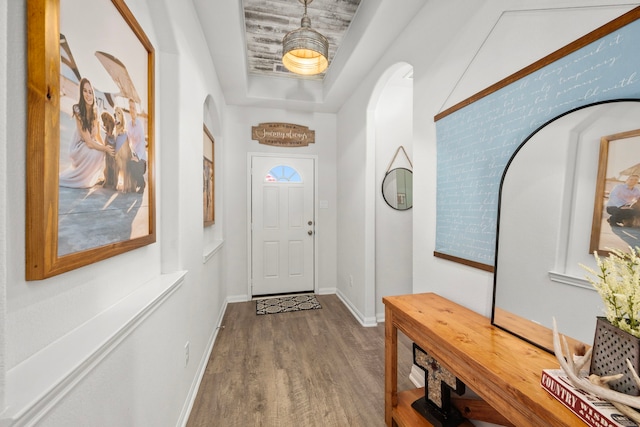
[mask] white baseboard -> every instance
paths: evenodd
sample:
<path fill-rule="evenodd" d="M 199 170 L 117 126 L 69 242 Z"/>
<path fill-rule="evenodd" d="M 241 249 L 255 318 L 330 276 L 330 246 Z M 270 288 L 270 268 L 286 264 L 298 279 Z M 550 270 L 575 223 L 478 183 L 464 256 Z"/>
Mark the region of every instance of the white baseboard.
<path fill-rule="evenodd" d="M 177 426 L 185 427 L 187 423 L 196 398 L 202 380 L 212 352 L 218 333 L 222 327 L 222 323 L 229 301 L 227 298 L 224 303 L 214 330 L 208 342 L 208 347 L 200 361 L 198 369 L 181 413 Z"/>
<path fill-rule="evenodd" d="M 409 377 L 410 381 L 418 388 L 424 387 L 425 385 L 425 372 L 419 367 L 415 365 L 412 365 L 411 371 Z"/>
<path fill-rule="evenodd" d="M 377 322 L 375 317 L 371 317 L 367 318 L 363 315 L 359 311 L 343 293 L 337 288 L 336 293 L 338 297 L 345 305 L 360 324 L 365 327 L 373 327 L 377 326 Z"/>
<path fill-rule="evenodd" d="M 231 303 L 244 302 L 251 301 L 251 296 L 249 296 L 245 294 L 246 295 L 240 295 L 230 296 L 226 298 L 226 304 Z"/>
<path fill-rule="evenodd" d="M 251 301 L 254 297 L 247 295 L 236 295 L 227 297 L 227 303 L 231 303 Z M 318 295 L 325 295 L 336 294 L 336 287 L 324 287 L 313 291 Z"/>

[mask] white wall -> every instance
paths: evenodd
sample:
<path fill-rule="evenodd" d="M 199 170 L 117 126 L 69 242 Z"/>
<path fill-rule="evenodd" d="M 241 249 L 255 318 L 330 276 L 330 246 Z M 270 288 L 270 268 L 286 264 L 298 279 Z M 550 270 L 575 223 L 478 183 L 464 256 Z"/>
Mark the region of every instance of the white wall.
<path fill-rule="evenodd" d="M 337 130 L 337 178 L 340 185 L 337 192 L 337 203 L 340 214 L 337 220 L 337 234 L 339 239 L 337 249 L 337 293 L 348 303 L 358 319 L 365 323 L 366 319 L 375 320 L 374 306 L 365 311 L 365 294 L 368 290 L 365 286 L 365 209 L 365 168 L 366 152 L 365 123 L 367 99 L 366 95 L 354 94 L 351 102 L 347 102 L 338 115 Z M 362 103 L 355 103 L 355 98 L 359 99 Z M 371 293 L 376 289 L 370 289 Z"/>
<path fill-rule="evenodd" d="M 12 203 L 2 203 L 0 235 L 0 273 L 2 288 L 0 311 L 4 345 L 0 347 L 0 398 L 0 425 L 25 424 L 40 420 L 39 426 L 87 425 L 177 425 L 183 422 L 215 336 L 225 302 L 226 290 L 221 278 L 225 247 L 221 245 L 223 212 L 216 212 L 221 222 L 206 232 L 202 226 L 202 136 L 203 114 L 209 114 L 218 149 L 223 150 L 224 99 L 190 2 L 127 0 L 127 4 L 156 49 L 156 177 L 157 243 L 46 280 L 27 282 L 24 277 L 25 230 L 26 88 L 26 7 L 24 2 L 3 2 L 1 17 L 8 25 L 2 25 L 1 85 L 4 89 L 0 109 L 3 154 L 9 138 L 12 146 L 1 158 L 0 194 Z M 190 358 L 185 367 L 185 343 L 189 343 Z M 212 106 L 205 113 L 206 97 Z M 5 229 L 8 251 L 4 251 Z"/>
<path fill-rule="evenodd" d="M 433 272 L 425 273 L 425 265 L 433 263 L 433 242 L 435 218 L 435 131 L 430 124 L 440 105 L 429 89 L 425 90 L 425 68 L 440 66 L 434 60 L 444 45 L 459 36 L 460 30 L 481 5 L 477 3 L 459 2 L 429 2 L 424 7 L 360 85 L 338 113 L 338 166 L 339 182 L 338 201 L 340 213 L 338 220 L 338 292 L 345 295 L 363 319 L 375 318 L 375 306 L 366 301 L 374 290 L 375 285 L 367 275 L 367 269 L 371 268 L 364 256 L 366 245 L 371 245 L 365 238 L 370 217 L 365 208 L 365 192 L 369 186 L 365 174 L 367 155 L 366 109 L 378 81 L 388 68 L 398 62 L 409 62 L 414 68 L 413 123 L 414 198 L 413 219 L 413 290 L 428 291 Z M 458 278 L 465 273 L 465 268 L 449 263 L 441 263 L 443 268 L 452 268 Z M 469 281 L 477 288 L 476 270 L 466 268 L 472 277 Z M 354 276 L 354 287 L 349 286 L 348 275 Z M 489 277 L 483 277 L 483 283 L 490 284 Z M 370 191 L 378 191 L 377 187 L 371 185 Z M 455 20 L 456 25 L 450 25 L 451 20 Z"/>
<path fill-rule="evenodd" d="M 7 76 L 8 38 L 3 36 L 0 42 L 0 94 L 4 94 L 0 98 L 0 206 L 7 206 L 6 192 L 7 174 L 7 138 L 8 130 L 6 124 L 7 98 L 6 94 L 8 89 Z M 5 406 L 6 372 L 6 356 L 5 345 L 6 329 L 5 325 L 6 311 L 6 297 L 7 267 L 5 261 L 0 261 L 0 413 Z M 7 253 L 7 235 L 6 209 L 0 209 L 0 210 L 0 260 L 6 259 Z M 5 2 L 0 5 L 0 28 L 8 28 L 8 2 Z"/>
<path fill-rule="evenodd" d="M 369 191 L 364 171 L 367 157 L 365 109 L 377 81 L 392 64 L 402 61 L 412 64 L 414 68 L 413 145 L 414 173 L 413 244 L 413 292 L 436 292 L 489 317 L 491 310 L 493 282 L 492 274 L 471 267 L 433 257 L 435 240 L 436 164 L 437 156 L 434 118 L 436 114 L 561 47 L 630 9 L 634 3 L 624 6 L 609 0 L 583 0 L 578 4 L 574 1 L 531 0 L 516 3 L 500 0 L 470 3 L 458 0 L 449 2 L 428 2 L 355 91 L 338 113 L 338 169 L 341 185 L 338 191 L 339 214 L 338 225 L 338 292 L 347 296 L 357 311 L 365 318 L 371 315 L 366 300 L 374 284 L 366 279 L 367 263 L 364 256 L 368 215 L 365 209 L 365 191 Z M 502 36 L 511 32 L 519 33 L 517 39 Z M 493 37 L 493 30 L 503 31 L 505 26 L 508 31 Z M 348 283 L 349 274 L 355 278 L 353 288 Z M 541 25 L 550 19 L 553 25 Z"/>
<path fill-rule="evenodd" d="M 409 64 L 399 64 L 392 67 L 388 82 L 383 75 L 379 84 L 385 86 L 376 102 L 374 123 L 368 125 L 375 127 L 375 141 L 368 142 L 375 144 L 375 297 L 376 304 L 375 311 L 377 322 L 384 321 L 384 308 L 382 297 L 390 295 L 399 295 L 412 293 L 413 255 L 413 209 L 402 211 L 391 208 L 382 197 L 382 183 L 387 171 L 396 168 L 412 169 L 413 145 L 413 79 L 404 77 L 413 70 Z M 402 150 L 398 151 L 401 147 L 405 148 L 406 156 Z"/>
<path fill-rule="evenodd" d="M 225 178 L 224 191 L 226 268 L 225 279 L 228 294 L 233 301 L 245 301 L 251 298 L 248 281 L 249 267 L 247 263 L 248 253 L 247 205 L 248 201 L 248 176 L 247 163 L 248 153 L 271 153 L 285 156 L 292 155 L 318 155 L 318 201 L 325 202 L 327 207 L 318 209 L 319 216 L 316 220 L 316 237 L 318 241 L 318 282 L 317 287 L 321 293 L 334 293 L 336 286 L 336 221 L 337 214 L 336 193 L 336 137 L 335 114 L 316 114 L 286 110 L 273 109 L 228 107 L 226 123 L 224 160 Z M 286 148 L 263 145 L 251 139 L 251 127 L 264 122 L 285 122 L 306 126 L 315 131 L 315 143 L 305 147 Z"/>

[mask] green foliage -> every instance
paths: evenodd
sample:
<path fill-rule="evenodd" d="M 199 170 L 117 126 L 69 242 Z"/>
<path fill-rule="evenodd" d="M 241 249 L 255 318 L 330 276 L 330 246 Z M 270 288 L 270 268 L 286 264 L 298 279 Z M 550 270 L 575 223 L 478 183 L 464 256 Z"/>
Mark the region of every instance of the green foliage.
<path fill-rule="evenodd" d="M 596 251 L 594 254 L 597 265 L 597 271 L 584 265 L 579 265 L 592 275 L 586 279 L 595 287 L 605 305 L 605 314 L 611 324 L 640 338 L 640 247 L 633 248 L 629 247 L 629 251 L 611 250 L 609 257 L 599 257 Z"/>

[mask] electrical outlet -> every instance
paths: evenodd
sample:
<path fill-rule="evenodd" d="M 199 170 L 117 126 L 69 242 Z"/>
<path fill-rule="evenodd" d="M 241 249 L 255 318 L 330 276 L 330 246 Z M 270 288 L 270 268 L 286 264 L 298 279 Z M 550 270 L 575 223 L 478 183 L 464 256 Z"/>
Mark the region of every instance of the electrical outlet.
<path fill-rule="evenodd" d="M 188 364 L 190 355 L 190 343 L 191 342 L 187 341 L 184 347 L 184 353 L 185 359 L 184 364 L 185 368 Z"/>

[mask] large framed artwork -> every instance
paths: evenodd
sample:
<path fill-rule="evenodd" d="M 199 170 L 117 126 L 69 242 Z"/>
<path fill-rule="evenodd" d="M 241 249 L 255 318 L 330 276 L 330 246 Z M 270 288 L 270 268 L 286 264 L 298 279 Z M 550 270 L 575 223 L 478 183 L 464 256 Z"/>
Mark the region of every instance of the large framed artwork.
<path fill-rule="evenodd" d="M 123 0 L 28 0 L 28 96 L 26 250 L 26 280 L 40 280 L 155 242 L 154 117 L 154 48 Z"/>
<path fill-rule="evenodd" d="M 205 227 L 208 226 L 213 225 L 215 221 L 215 202 L 214 157 L 214 138 L 206 126 L 204 126 L 203 135 L 203 222 Z"/>
<path fill-rule="evenodd" d="M 590 248 L 590 252 L 597 251 L 599 255 L 606 255 L 613 249 L 627 251 L 629 247 L 639 246 L 640 232 L 640 163 L 640 129 L 637 129 L 601 137 L 599 160 Z"/>

